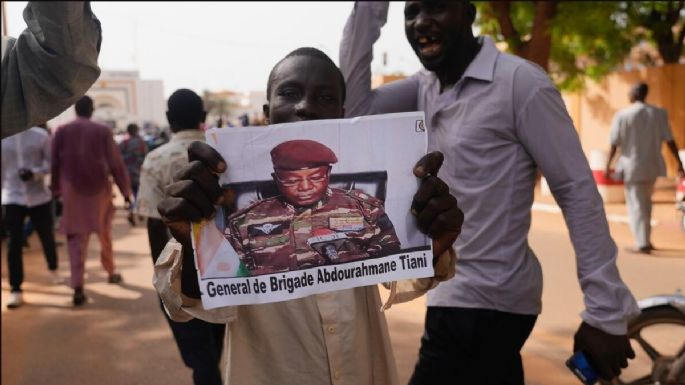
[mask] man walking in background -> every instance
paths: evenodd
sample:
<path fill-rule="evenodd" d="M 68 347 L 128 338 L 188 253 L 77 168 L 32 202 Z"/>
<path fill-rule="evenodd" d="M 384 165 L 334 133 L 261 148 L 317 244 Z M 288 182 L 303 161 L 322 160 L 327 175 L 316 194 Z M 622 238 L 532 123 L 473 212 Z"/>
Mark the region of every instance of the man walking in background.
<path fill-rule="evenodd" d="M 651 197 L 657 177 L 666 175 L 665 163 L 661 152 L 662 142 L 665 141 L 678 163 L 678 173 L 680 177 L 685 176 L 681 160 L 669 126 L 668 115 L 666 110 L 644 103 L 648 92 L 647 84 L 640 82 L 633 86 L 629 94 L 630 106 L 617 112 L 613 120 L 610 135 L 611 148 L 606 167 L 605 174 L 610 177 L 610 166 L 618 148 L 622 151 L 615 165 L 616 177 L 624 180 L 626 202 L 630 227 L 635 239 L 635 247 L 627 250 L 636 253 L 648 254 L 655 249 L 650 240 L 652 203 Z"/>
<path fill-rule="evenodd" d="M 140 176 L 140 170 L 147 153 L 147 145 L 143 139 L 139 134 L 139 128 L 137 124 L 132 123 L 127 126 L 128 137 L 119 144 L 119 148 L 131 182 L 132 193 L 135 201 L 138 192 Z M 133 204 L 128 207 L 129 211 L 128 220 L 133 227 L 135 224 L 134 212 Z"/>
<path fill-rule="evenodd" d="M 131 192 L 130 181 L 120 154 L 108 127 L 90 120 L 94 110 L 92 98 L 83 95 L 75 105 L 77 119 L 57 129 L 52 146 L 53 161 L 52 166 L 52 187 L 55 195 L 61 197 L 63 204 L 63 215 L 61 221 L 61 230 L 67 238 L 71 270 L 71 285 L 74 290 L 73 302 L 76 307 L 85 303 L 86 297 L 83 290 L 84 280 L 84 269 L 90 233 L 97 232 L 101 248 L 101 263 L 108 275 L 108 283 L 118 283 L 122 281 L 121 275 L 115 271 L 112 246 L 112 222 L 114 211 L 112 200 L 112 185 L 108 177 L 112 175 L 125 200 L 129 205 Z"/>
<path fill-rule="evenodd" d="M 23 280 L 23 265 L 24 219 L 28 215 L 40 239 L 53 283 L 61 283 L 62 279 L 57 272 L 58 260 L 55 243 L 52 210 L 52 196 L 43 179 L 50 172 L 50 137 L 44 128 L 34 127 L 2 140 L 2 201 L 5 223 L 9 234 L 8 249 L 8 264 L 11 292 L 7 308 L 15 308 L 21 306 L 23 302 L 21 287 Z"/>
<path fill-rule="evenodd" d="M 188 164 L 188 146 L 194 141 L 204 141 L 204 133 L 200 128 L 206 117 L 202 99 L 193 91 L 186 89 L 179 89 L 169 97 L 167 116 L 171 129 L 174 133 L 170 141 L 150 152 L 145 159 L 141 170 L 139 194 L 136 209 L 138 214 L 148 217 L 148 236 L 154 265 L 170 237 L 166 226 L 162 221 L 156 205 L 165 198 L 165 187 L 172 183 L 174 174 L 180 169 Z M 226 324 L 214 324 L 196 318 L 186 322 L 177 322 L 170 319 L 164 310 L 162 310 L 169 324 L 183 360 L 187 367 L 193 370 L 194 385 L 221 385 L 221 375 L 219 364 L 222 352 Z"/>

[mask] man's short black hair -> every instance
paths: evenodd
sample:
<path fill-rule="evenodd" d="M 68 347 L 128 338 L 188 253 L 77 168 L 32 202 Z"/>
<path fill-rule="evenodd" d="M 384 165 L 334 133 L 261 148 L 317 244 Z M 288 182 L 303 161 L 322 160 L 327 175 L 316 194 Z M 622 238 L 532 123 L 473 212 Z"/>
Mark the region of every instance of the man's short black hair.
<path fill-rule="evenodd" d="M 197 129 L 199 125 L 204 119 L 206 115 L 204 109 L 202 98 L 190 89 L 177 89 L 169 98 L 167 104 L 167 117 L 172 128 L 176 130 Z"/>
<path fill-rule="evenodd" d="M 648 93 L 649 88 L 647 84 L 643 82 L 638 82 L 631 88 L 630 95 L 633 99 L 641 101 L 644 101 Z"/>
<path fill-rule="evenodd" d="M 346 97 L 346 91 L 345 80 L 340 70 L 330 57 L 320 50 L 312 47 L 303 47 L 296 49 L 288 54 L 273 67 L 269 75 L 267 85 L 267 100 L 270 100 L 271 86 L 275 70 L 282 62 L 291 57 L 300 56 L 304 56 L 319 59 L 331 65 L 336 71 L 338 75 L 342 92 L 342 102 L 344 102 Z"/>
<path fill-rule="evenodd" d="M 77 116 L 90 118 L 94 110 L 93 101 L 88 95 L 84 95 L 77 101 L 74 107 L 76 112 Z"/>
<path fill-rule="evenodd" d="M 127 131 L 129 135 L 133 136 L 138 134 L 139 130 L 139 126 L 138 125 L 134 123 L 130 123 L 127 127 Z"/>

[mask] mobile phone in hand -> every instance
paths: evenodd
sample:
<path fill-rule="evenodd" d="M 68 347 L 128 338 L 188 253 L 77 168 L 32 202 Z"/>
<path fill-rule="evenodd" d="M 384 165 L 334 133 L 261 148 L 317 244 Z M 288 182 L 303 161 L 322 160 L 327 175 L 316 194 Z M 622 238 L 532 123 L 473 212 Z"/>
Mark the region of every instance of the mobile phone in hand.
<path fill-rule="evenodd" d="M 594 369 L 590 365 L 585 355 L 582 351 L 576 351 L 573 356 L 566 361 L 566 365 L 574 374 L 585 385 L 593 385 L 598 381 L 598 376 Z"/>

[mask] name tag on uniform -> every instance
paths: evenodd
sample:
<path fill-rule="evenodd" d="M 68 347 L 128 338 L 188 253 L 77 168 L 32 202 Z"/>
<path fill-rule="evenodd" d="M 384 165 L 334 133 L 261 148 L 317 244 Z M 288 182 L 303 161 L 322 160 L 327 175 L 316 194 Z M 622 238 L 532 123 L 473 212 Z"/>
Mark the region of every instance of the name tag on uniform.
<path fill-rule="evenodd" d="M 364 218 L 361 216 L 353 216 L 349 217 L 329 217 L 329 229 L 342 232 L 349 231 L 358 231 L 364 229 Z"/>
<path fill-rule="evenodd" d="M 259 224 L 248 225 L 247 231 L 250 237 L 259 236 L 263 236 L 281 234 L 287 229 L 289 229 L 289 222 L 285 221 L 279 221 L 277 222 L 270 222 Z"/>

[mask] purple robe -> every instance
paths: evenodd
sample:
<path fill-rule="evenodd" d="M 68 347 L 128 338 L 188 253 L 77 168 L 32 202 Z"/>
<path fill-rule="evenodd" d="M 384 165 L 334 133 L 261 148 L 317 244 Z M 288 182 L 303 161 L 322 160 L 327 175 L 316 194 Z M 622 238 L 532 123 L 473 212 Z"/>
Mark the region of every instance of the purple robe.
<path fill-rule="evenodd" d="M 57 129 L 52 144 L 52 188 L 54 193 L 62 198 L 63 206 L 63 215 L 61 221 L 61 230 L 66 234 L 98 233 L 106 228 L 113 215 L 111 174 L 123 196 L 131 196 L 131 190 L 129 177 L 117 146 L 108 127 L 81 117 Z"/>

